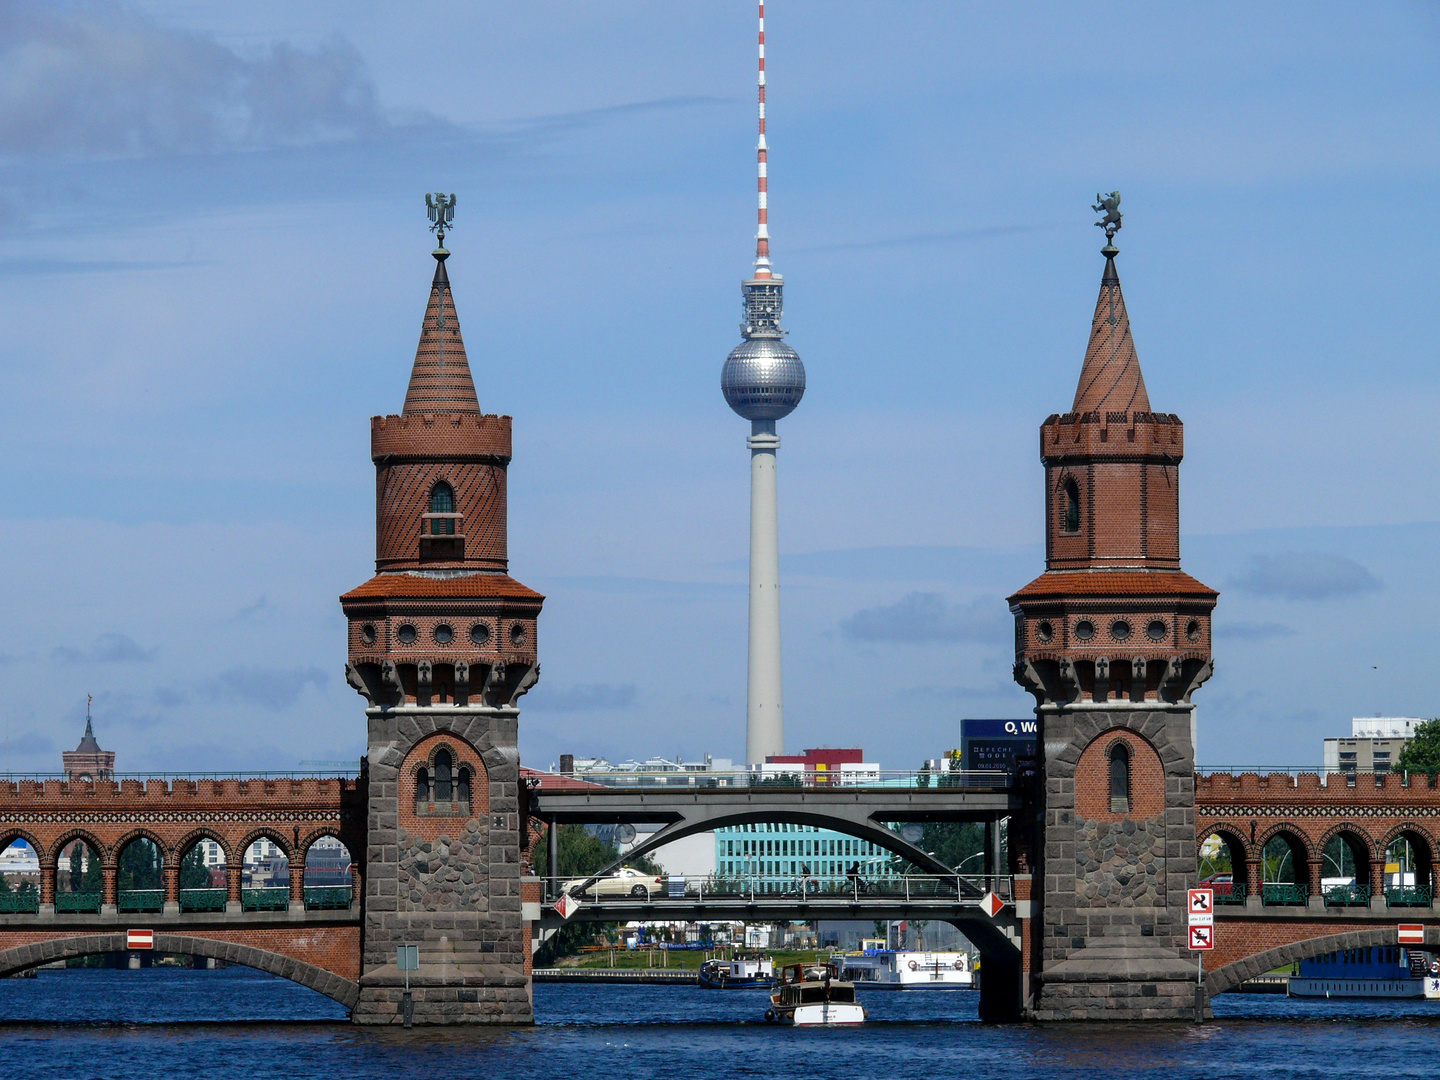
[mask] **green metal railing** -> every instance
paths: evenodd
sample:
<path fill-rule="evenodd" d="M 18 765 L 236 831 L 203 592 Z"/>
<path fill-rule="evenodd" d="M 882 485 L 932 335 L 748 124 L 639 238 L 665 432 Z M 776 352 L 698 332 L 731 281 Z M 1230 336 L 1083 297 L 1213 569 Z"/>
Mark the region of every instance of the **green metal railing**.
<path fill-rule="evenodd" d="M 262 888 L 260 889 L 242 889 L 241 895 L 243 911 L 283 911 L 288 909 L 289 899 L 289 888 Z"/>
<path fill-rule="evenodd" d="M 1430 907 L 1432 900 L 1432 888 L 1426 884 L 1415 886 L 1388 886 L 1383 890 L 1388 905 L 1394 907 Z"/>
<path fill-rule="evenodd" d="M 1354 906 L 1368 906 L 1370 899 L 1371 891 L 1368 885 L 1332 885 L 1324 890 L 1324 902 L 1327 907 Z"/>
<path fill-rule="evenodd" d="M 78 893 L 57 893 L 55 900 L 56 913 L 87 913 L 98 914 L 101 910 L 103 899 L 103 894 L 96 892 L 82 892 Z"/>
<path fill-rule="evenodd" d="M 38 891 L 27 890 L 0 894 L 0 913 L 37 913 L 39 908 L 39 895 Z"/>
<path fill-rule="evenodd" d="M 129 890 L 118 892 L 118 911 L 122 913 L 146 913 L 161 912 L 164 906 L 165 894 L 163 889 L 148 889 L 144 890 Z"/>
<path fill-rule="evenodd" d="M 1248 892 L 1246 884 L 1237 882 L 1229 886 L 1227 891 L 1221 891 L 1228 887 L 1224 886 L 1214 886 L 1214 903 L 1221 904 L 1244 905 Z"/>
<path fill-rule="evenodd" d="M 1262 903 L 1268 906 L 1283 906 L 1306 905 L 1309 895 L 1308 887 L 1302 884 L 1282 882 L 1265 882 L 1262 888 Z"/>
<path fill-rule="evenodd" d="M 227 899 L 227 889 L 202 888 L 204 889 L 183 889 L 179 891 L 179 904 L 181 912 L 224 912 Z"/>
<path fill-rule="evenodd" d="M 307 910 L 348 910 L 351 904 L 351 888 L 347 886 L 320 886 L 318 887 L 305 887 L 304 892 L 304 903 Z"/>

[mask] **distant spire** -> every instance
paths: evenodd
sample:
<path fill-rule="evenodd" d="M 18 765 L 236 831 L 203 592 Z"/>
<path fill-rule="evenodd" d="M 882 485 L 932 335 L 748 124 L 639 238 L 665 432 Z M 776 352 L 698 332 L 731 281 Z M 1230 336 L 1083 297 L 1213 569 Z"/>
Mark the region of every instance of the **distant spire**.
<path fill-rule="evenodd" d="M 480 413 L 478 399 L 459 326 L 445 263 L 450 254 L 444 247 L 444 229 L 452 227 L 455 196 L 431 195 L 427 193 L 426 200 L 432 231 L 436 232 L 439 245 L 433 253 L 437 265 L 403 408 L 403 413 Z"/>
<path fill-rule="evenodd" d="M 91 713 L 91 704 L 93 700 L 93 695 L 87 694 L 86 728 L 81 740 L 76 749 L 76 753 L 100 753 L 101 750 L 93 732 Z"/>
<path fill-rule="evenodd" d="M 759 0 L 758 71 L 758 134 L 757 154 L 758 176 L 758 225 L 756 237 L 755 279 L 766 279 L 772 277 L 769 254 L 768 209 L 768 149 L 766 137 L 766 94 L 764 0 Z"/>
<path fill-rule="evenodd" d="M 1106 244 L 1102 252 L 1106 259 L 1090 337 L 1072 408 L 1074 413 L 1114 413 L 1151 412 L 1151 407 L 1131 334 L 1131 328 L 1115 263 L 1118 250 L 1114 244 L 1114 236 L 1121 226 L 1120 193 L 1116 191 L 1097 197 L 1096 211 L 1105 216 L 1094 224 L 1105 229 Z"/>

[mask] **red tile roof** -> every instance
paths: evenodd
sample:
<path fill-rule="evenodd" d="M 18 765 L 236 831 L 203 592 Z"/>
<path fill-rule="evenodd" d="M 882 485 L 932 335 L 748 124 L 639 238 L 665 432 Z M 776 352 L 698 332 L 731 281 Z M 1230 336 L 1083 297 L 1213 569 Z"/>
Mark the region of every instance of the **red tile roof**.
<path fill-rule="evenodd" d="M 580 780 L 570 776 L 542 771 L 522 766 L 519 770 L 521 783 L 536 781 L 541 788 L 548 791 L 565 790 L 586 790 L 603 789 L 605 785 Z"/>
<path fill-rule="evenodd" d="M 1075 413 L 1130 412 L 1149 413 L 1151 408 L 1131 333 L 1131 327 L 1113 257 L 1108 257 L 1092 322 L 1092 329 L 1072 409 Z"/>
<path fill-rule="evenodd" d="M 341 597 L 341 603 L 365 599 L 500 598 L 542 601 L 544 596 L 504 574 L 478 573 L 456 577 L 434 578 L 407 573 L 379 574 Z"/>
<path fill-rule="evenodd" d="M 444 258 L 438 260 L 435 274 L 403 408 L 403 413 L 481 413 L 458 322 Z"/>
<path fill-rule="evenodd" d="M 1009 600 L 1041 598 L 1062 598 L 1068 596 L 1124 596 L 1135 595 L 1158 596 L 1169 595 L 1212 599 L 1218 597 L 1218 593 L 1187 574 L 1179 571 L 1161 571 L 1093 570 L 1048 571 L 1012 595 Z"/>

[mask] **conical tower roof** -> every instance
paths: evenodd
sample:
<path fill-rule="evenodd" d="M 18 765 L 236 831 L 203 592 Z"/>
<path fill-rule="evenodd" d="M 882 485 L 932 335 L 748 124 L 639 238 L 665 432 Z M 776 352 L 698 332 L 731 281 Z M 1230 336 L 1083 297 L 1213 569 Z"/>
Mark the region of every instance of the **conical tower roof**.
<path fill-rule="evenodd" d="M 461 334 L 445 263 L 448 253 L 436 252 L 437 266 L 402 412 L 406 414 L 421 413 L 481 413 Z"/>
<path fill-rule="evenodd" d="M 1151 412 L 1149 400 L 1133 341 L 1112 247 L 1108 250 L 1089 341 L 1072 408 L 1074 413 L 1127 412 Z"/>
<path fill-rule="evenodd" d="M 87 710 L 87 721 L 85 731 L 76 749 L 76 753 L 101 753 L 101 749 L 94 735 L 91 719 Z"/>

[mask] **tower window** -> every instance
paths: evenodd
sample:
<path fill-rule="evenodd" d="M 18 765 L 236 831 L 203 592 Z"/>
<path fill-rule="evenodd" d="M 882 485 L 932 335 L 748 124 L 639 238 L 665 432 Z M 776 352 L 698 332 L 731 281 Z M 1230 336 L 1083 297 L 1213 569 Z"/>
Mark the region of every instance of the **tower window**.
<path fill-rule="evenodd" d="M 1080 498 L 1077 482 L 1072 478 L 1067 478 L 1062 485 L 1063 511 L 1063 517 L 1062 528 L 1064 532 L 1071 533 L 1078 532 L 1080 528 Z"/>
<path fill-rule="evenodd" d="M 442 749 L 434 758 L 434 776 L 435 798 L 436 802 L 450 802 L 452 795 L 452 758 L 448 751 Z"/>
<path fill-rule="evenodd" d="M 430 514 L 455 514 L 455 501 L 453 489 L 446 481 L 438 481 L 432 489 L 430 500 Z M 433 518 L 432 523 L 432 535 L 455 535 L 455 522 L 453 518 Z"/>
<path fill-rule="evenodd" d="M 1129 749 L 1124 741 L 1114 743 L 1110 751 L 1109 769 L 1110 809 L 1112 813 L 1128 813 L 1130 809 L 1131 758 Z"/>

